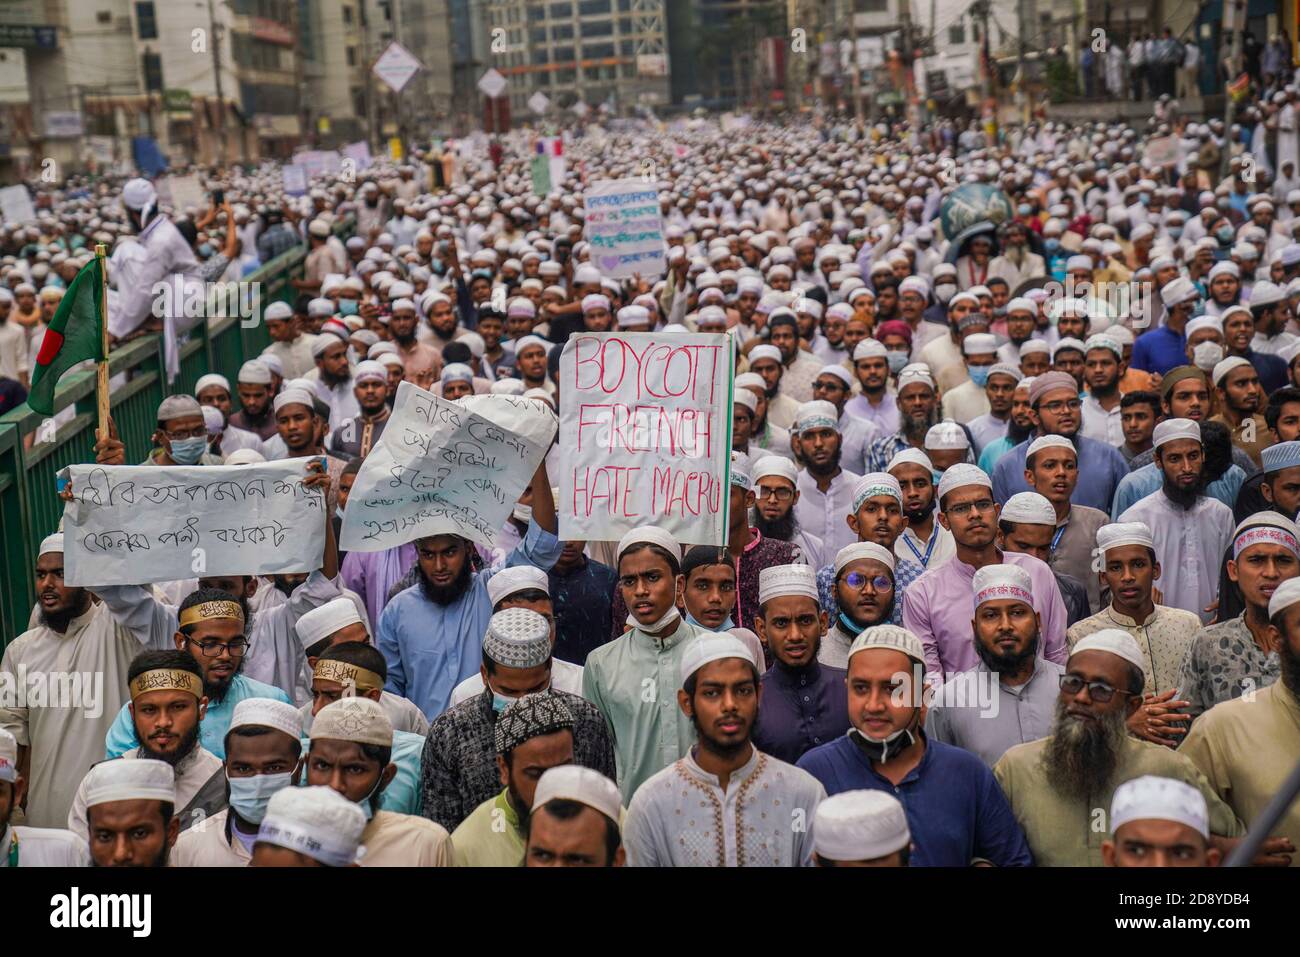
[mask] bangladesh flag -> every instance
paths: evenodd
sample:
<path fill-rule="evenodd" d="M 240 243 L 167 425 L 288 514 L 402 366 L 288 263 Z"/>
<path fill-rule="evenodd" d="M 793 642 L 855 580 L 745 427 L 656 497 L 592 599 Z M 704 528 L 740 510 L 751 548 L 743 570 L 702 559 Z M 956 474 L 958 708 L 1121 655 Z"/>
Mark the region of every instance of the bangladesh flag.
<path fill-rule="evenodd" d="M 44 335 L 37 358 L 28 399 L 29 406 L 35 411 L 44 415 L 53 415 L 53 400 L 58 381 L 69 368 L 86 360 L 100 361 L 108 357 L 102 353 L 101 306 L 103 294 L 103 281 L 100 260 L 96 256 L 73 279 Z"/>

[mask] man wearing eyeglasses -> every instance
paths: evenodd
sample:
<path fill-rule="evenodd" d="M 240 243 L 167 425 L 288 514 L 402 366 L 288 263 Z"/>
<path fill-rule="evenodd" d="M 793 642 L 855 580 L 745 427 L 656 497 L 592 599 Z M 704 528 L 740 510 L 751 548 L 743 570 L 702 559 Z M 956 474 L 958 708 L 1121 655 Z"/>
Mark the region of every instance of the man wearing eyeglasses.
<path fill-rule="evenodd" d="M 156 419 L 157 427 L 153 437 L 154 447 L 144 465 L 187 466 L 220 464 L 221 458 L 209 452 L 208 437 L 201 404 L 191 395 L 174 395 L 166 398 L 159 406 Z"/>
<path fill-rule="evenodd" d="M 1103 866 L 1102 845 L 1109 839 L 1107 822 L 1097 820 L 1096 809 L 1111 808 L 1115 791 L 1124 782 L 1147 774 L 1175 779 L 1195 787 L 1206 799 L 1212 838 L 1237 838 L 1245 832 L 1241 823 L 1188 758 L 1179 752 L 1129 736 L 1125 720 L 1143 704 L 1143 656 L 1132 635 L 1117 629 L 1104 629 L 1077 642 L 1061 676 L 1051 736 L 1010 748 L 994 767 L 994 774 L 1026 836 L 1038 866 Z"/>
<path fill-rule="evenodd" d="M 1000 510 L 993 498 L 988 475 L 974 465 L 959 463 L 948 469 L 938 487 L 939 521 L 953 533 L 957 553 L 948 561 L 932 567 L 909 585 L 903 594 L 902 624 L 920 638 L 925 648 L 927 672 L 942 681 L 979 663 L 971 636 L 971 622 L 974 617 L 973 577 L 978 569 L 995 564 L 1014 564 L 1030 575 L 1035 610 L 1041 617 L 1042 657 L 1063 664 L 1065 653 L 1066 610 L 1052 569 L 1034 556 L 999 550 L 996 540 Z"/>
<path fill-rule="evenodd" d="M 822 539 L 809 533 L 799 525 L 794 511 L 800 496 L 797 488 L 798 472 L 792 460 L 773 454 L 760 453 L 755 457 L 751 474 L 755 499 L 752 522 L 760 537 L 791 543 L 798 549 L 799 559 L 814 568 L 820 568 L 825 560 L 825 548 Z"/>
<path fill-rule="evenodd" d="M 1064 436 L 1078 451 L 1078 481 L 1070 499 L 1073 504 L 1086 506 L 1109 513 L 1113 496 L 1120 482 L 1128 475 L 1129 467 L 1117 448 L 1088 438 L 1080 433 L 1082 401 L 1079 396 L 1078 384 L 1070 373 L 1050 371 L 1035 378 L 1029 392 L 1031 415 L 1036 427 L 1036 435 L 1011 449 L 998 460 L 992 474 L 994 499 L 1003 503 L 1016 493 L 1030 490 L 1024 475 L 1028 447 L 1033 438 L 1050 435 Z"/>
<path fill-rule="evenodd" d="M 184 650 L 142 652 L 132 663 L 128 673 L 128 686 L 131 696 L 129 709 L 139 746 L 125 753 L 119 761 L 141 758 L 163 761 L 172 767 L 175 774 L 174 816 L 182 832 L 223 809 L 228 804 L 223 761 L 201 745 L 199 727 L 207 706 L 206 682 L 195 659 Z M 243 617 L 237 604 L 220 592 L 201 590 L 193 594 L 181 610 L 181 628 L 199 630 L 213 641 L 241 638 Z M 68 817 L 67 828 L 88 840 L 87 789 L 85 779 L 81 782 Z"/>

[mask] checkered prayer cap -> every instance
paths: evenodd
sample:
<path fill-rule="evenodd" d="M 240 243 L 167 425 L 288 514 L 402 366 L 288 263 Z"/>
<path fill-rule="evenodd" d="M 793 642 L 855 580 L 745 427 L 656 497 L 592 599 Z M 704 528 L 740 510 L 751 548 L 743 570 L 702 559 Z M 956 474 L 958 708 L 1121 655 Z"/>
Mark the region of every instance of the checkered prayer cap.
<path fill-rule="evenodd" d="M 484 640 L 483 649 L 487 656 L 498 665 L 509 668 L 524 669 L 540 666 L 551 658 L 550 625 L 540 613 L 525 608 L 515 607 L 492 614 Z"/>
<path fill-rule="evenodd" d="M 495 729 L 495 750 L 498 755 L 507 754 L 532 738 L 568 729 L 572 730 L 574 723 L 572 712 L 560 694 L 552 690 L 548 690 L 526 696 L 507 706 L 498 719 Z"/>

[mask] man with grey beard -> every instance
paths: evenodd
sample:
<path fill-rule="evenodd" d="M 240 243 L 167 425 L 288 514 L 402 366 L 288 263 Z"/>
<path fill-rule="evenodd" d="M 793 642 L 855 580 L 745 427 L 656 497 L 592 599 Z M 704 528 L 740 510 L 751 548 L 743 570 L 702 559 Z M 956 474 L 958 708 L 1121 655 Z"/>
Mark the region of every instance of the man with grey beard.
<path fill-rule="evenodd" d="M 928 367 L 922 363 L 915 363 L 904 368 L 899 374 L 897 400 L 901 426 L 898 432 L 877 439 L 869 447 L 866 454 L 867 472 L 885 472 L 895 455 L 909 448 L 922 449 L 925 437 L 931 427 L 940 421 L 940 409 L 935 382 Z"/>
<path fill-rule="evenodd" d="M 1104 629 L 1077 642 L 1061 677 L 1052 735 L 1010 748 L 994 767 L 994 773 L 1028 839 L 1036 863 L 1042 866 L 1103 866 L 1102 845 L 1110 828 L 1101 816 L 1110 807 L 1115 789 L 1125 781 L 1145 775 L 1173 778 L 1196 787 L 1207 799 L 1212 840 L 1219 847 L 1231 845 L 1220 838 L 1238 838 L 1245 832 L 1241 823 L 1186 755 L 1128 736 L 1125 721 L 1142 703 L 1143 657 L 1134 637 L 1119 629 Z"/>

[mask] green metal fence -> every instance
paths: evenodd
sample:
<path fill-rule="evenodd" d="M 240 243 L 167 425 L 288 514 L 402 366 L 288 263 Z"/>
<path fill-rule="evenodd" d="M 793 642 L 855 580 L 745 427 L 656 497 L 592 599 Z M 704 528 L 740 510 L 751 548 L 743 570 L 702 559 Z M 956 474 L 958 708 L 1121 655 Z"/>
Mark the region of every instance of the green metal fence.
<path fill-rule="evenodd" d="M 0 648 L 26 629 L 34 599 L 34 563 L 39 542 L 57 529 L 63 510 L 56 492 L 56 473 L 69 464 L 93 461 L 96 423 L 95 371 L 64 375 L 55 394 L 53 420 L 36 413 L 25 403 L 0 418 Z M 246 327 L 238 317 L 211 319 L 197 326 L 180 349 L 180 373 L 173 383 L 166 382 L 162 336 L 153 333 L 128 342 L 109 355 L 110 379 L 125 375 L 126 382 L 111 388 L 111 411 L 129 462 L 143 462 L 151 450 L 157 407 L 166 395 L 192 391 L 199 376 L 218 371 L 233 382 L 243 361 L 260 353 L 271 342 L 259 315 Z M 283 254 L 242 279 L 246 283 L 258 282 L 262 308 L 277 300 L 292 302 L 297 293 L 290 281 L 302 273 L 306 250 L 299 248 Z M 345 238 L 352 230 L 351 218 L 336 227 L 336 233 Z M 58 421 L 68 408 L 74 411 L 69 421 Z"/>

